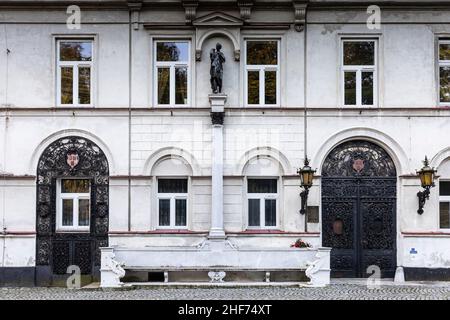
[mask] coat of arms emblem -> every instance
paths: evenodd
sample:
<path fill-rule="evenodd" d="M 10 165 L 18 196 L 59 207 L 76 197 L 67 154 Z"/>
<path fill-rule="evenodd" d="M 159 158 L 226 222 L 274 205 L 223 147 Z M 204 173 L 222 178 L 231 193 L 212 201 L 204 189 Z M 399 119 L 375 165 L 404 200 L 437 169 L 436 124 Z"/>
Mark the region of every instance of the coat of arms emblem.
<path fill-rule="evenodd" d="M 67 156 L 66 161 L 70 168 L 73 169 L 78 165 L 79 161 L 79 156 L 76 151 L 69 151 L 67 154 Z"/>
<path fill-rule="evenodd" d="M 353 164 L 353 169 L 357 172 L 359 173 L 360 172 L 364 169 L 365 163 L 364 165 L 364 160 L 362 159 L 354 159 Z"/>

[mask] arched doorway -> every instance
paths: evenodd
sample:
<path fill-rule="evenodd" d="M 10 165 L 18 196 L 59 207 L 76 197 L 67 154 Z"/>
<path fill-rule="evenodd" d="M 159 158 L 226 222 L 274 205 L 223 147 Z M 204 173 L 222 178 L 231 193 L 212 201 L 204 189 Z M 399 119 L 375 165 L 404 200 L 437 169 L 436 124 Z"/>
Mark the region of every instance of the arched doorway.
<path fill-rule="evenodd" d="M 108 246 L 109 204 L 109 172 L 107 158 L 101 149 L 94 143 L 88 139 L 76 136 L 70 136 L 55 141 L 44 150 L 38 162 L 37 177 L 36 230 L 37 234 L 36 247 L 36 264 L 37 268 L 36 279 L 38 285 L 55 284 L 58 279 L 62 280 L 67 277 L 67 268 L 72 265 L 78 266 L 84 278 L 98 278 L 100 263 L 100 254 L 99 247 Z"/>
<path fill-rule="evenodd" d="M 373 271 L 367 273 L 369 266 L 375 265 L 380 268 L 382 277 L 393 277 L 396 269 L 396 184 L 397 180 L 394 162 L 384 149 L 377 145 L 368 141 L 356 140 L 342 143 L 333 149 L 325 159 L 322 169 L 322 239 L 323 245 L 332 248 L 331 257 L 332 277 L 366 277 L 371 275 Z"/>

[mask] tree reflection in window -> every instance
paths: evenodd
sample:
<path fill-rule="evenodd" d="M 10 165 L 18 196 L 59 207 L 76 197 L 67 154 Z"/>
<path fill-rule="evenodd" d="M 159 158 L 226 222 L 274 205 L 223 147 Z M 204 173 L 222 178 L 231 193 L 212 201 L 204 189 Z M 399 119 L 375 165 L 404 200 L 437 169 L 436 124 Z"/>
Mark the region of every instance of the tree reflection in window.
<path fill-rule="evenodd" d="M 275 40 L 248 40 L 246 43 L 246 56 L 247 104 L 252 105 L 275 105 L 279 102 L 277 101 L 279 62 L 278 53 L 279 42 Z"/>
<path fill-rule="evenodd" d="M 188 42 L 157 42 L 157 61 L 188 61 L 189 52 L 188 51 Z"/>
<path fill-rule="evenodd" d="M 355 105 L 357 106 L 366 105 L 370 106 L 375 104 L 375 84 L 376 62 L 376 40 L 358 40 L 348 39 L 343 41 L 343 54 L 342 63 L 344 87 L 344 105 Z"/>
<path fill-rule="evenodd" d="M 374 59 L 375 41 L 348 41 L 344 43 L 344 65 L 374 65 Z"/>
<path fill-rule="evenodd" d="M 93 41 L 88 39 L 84 40 L 76 40 L 69 39 L 65 40 L 58 40 L 58 58 L 57 62 L 58 88 L 58 104 L 69 105 L 89 105 L 93 102 L 91 100 L 92 86 L 92 76 L 91 72 L 93 64 Z"/>
<path fill-rule="evenodd" d="M 156 101 L 158 105 L 187 105 L 189 101 L 189 61 L 189 41 L 157 41 L 155 44 L 156 49 L 155 60 L 157 79 L 157 83 L 156 87 L 157 93 L 157 97 Z"/>
<path fill-rule="evenodd" d="M 60 46 L 60 61 L 92 61 L 92 42 L 78 42 L 72 41 L 68 42 L 68 41 L 65 42 L 61 41 Z"/>

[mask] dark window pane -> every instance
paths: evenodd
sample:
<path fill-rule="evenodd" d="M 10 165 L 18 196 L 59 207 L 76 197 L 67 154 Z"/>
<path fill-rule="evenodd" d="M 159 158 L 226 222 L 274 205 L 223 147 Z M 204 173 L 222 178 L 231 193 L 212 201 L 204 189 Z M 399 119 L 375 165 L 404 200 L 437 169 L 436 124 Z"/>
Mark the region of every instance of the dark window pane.
<path fill-rule="evenodd" d="M 345 92 L 344 91 L 345 98 L 345 102 L 344 100 L 345 105 L 356 105 L 356 72 L 345 72 L 344 75 L 344 80 Z"/>
<path fill-rule="evenodd" d="M 177 226 L 186 226 L 187 209 L 186 206 L 187 202 L 186 199 L 176 199 L 175 202 L 175 221 L 176 219 L 175 224 Z"/>
<path fill-rule="evenodd" d="M 61 182 L 61 192 L 64 193 L 89 193 L 89 189 L 90 181 L 87 179 L 63 179 Z"/>
<path fill-rule="evenodd" d="M 260 87 L 259 80 L 259 71 L 248 71 L 248 104 L 259 104 L 259 91 Z"/>
<path fill-rule="evenodd" d="M 73 68 L 71 67 L 62 67 L 61 70 L 61 104 L 73 104 Z"/>
<path fill-rule="evenodd" d="M 187 179 L 158 179 L 158 193 L 186 193 L 188 192 Z"/>
<path fill-rule="evenodd" d="M 265 226 L 276 226 L 276 200 L 274 199 L 266 199 L 265 202 Z"/>
<path fill-rule="evenodd" d="M 439 45 L 439 59 L 442 60 L 450 60 L 450 44 L 443 44 L 443 43 Z"/>
<path fill-rule="evenodd" d="M 439 184 L 439 194 L 442 196 L 450 196 L 450 181 L 440 181 Z"/>
<path fill-rule="evenodd" d="M 344 44 L 344 65 L 374 65 L 374 59 L 375 41 L 357 41 L 353 42 L 346 41 Z"/>
<path fill-rule="evenodd" d="M 170 104 L 170 69 L 168 68 L 158 68 L 158 104 Z"/>
<path fill-rule="evenodd" d="M 260 199 L 249 199 L 248 202 L 249 206 L 248 208 L 249 222 L 249 226 L 260 226 Z"/>
<path fill-rule="evenodd" d="M 373 72 L 363 72 L 361 73 L 362 97 L 362 105 L 373 105 Z"/>
<path fill-rule="evenodd" d="M 79 226 L 89 226 L 89 222 L 90 216 L 89 211 L 90 213 L 89 207 L 89 203 L 90 203 L 89 199 L 79 199 L 79 222 Z"/>
<path fill-rule="evenodd" d="M 275 104 L 277 103 L 276 98 L 276 89 L 277 91 L 276 84 L 276 71 L 266 71 L 265 74 L 265 104 Z"/>
<path fill-rule="evenodd" d="M 187 67 L 176 67 L 175 70 L 175 102 L 177 104 L 187 104 Z"/>
<path fill-rule="evenodd" d="M 277 193 L 277 179 L 248 179 L 248 193 Z"/>
<path fill-rule="evenodd" d="M 80 67 L 78 70 L 79 74 L 78 83 L 78 88 L 79 104 L 90 104 L 91 82 L 91 69 L 88 67 Z"/>
<path fill-rule="evenodd" d="M 247 41 L 247 65 L 277 65 L 278 45 L 277 41 Z"/>
<path fill-rule="evenodd" d="M 60 61 L 92 61 L 92 42 L 74 42 L 60 42 Z"/>
<path fill-rule="evenodd" d="M 63 199 L 62 218 L 62 225 L 65 226 L 73 226 L 73 200 L 71 199 Z"/>
<path fill-rule="evenodd" d="M 440 202 L 440 228 L 450 228 L 450 217 L 449 202 Z"/>
<path fill-rule="evenodd" d="M 440 67 L 440 102 L 450 102 L 450 66 L 446 66 L 444 67 Z"/>
<path fill-rule="evenodd" d="M 168 199 L 159 199 L 159 226 L 170 226 L 170 200 Z"/>
<path fill-rule="evenodd" d="M 189 53 L 189 46 L 187 42 L 157 42 L 157 61 L 188 61 Z"/>

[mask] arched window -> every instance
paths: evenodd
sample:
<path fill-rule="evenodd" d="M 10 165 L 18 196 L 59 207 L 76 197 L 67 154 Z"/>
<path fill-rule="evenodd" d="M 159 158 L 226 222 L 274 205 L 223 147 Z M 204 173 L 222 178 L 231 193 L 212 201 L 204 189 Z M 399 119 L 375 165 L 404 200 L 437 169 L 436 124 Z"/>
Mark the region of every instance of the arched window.
<path fill-rule="evenodd" d="M 450 229 L 450 159 L 447 159 L 439 166 L 438 171 L 440 177 L 439 182 L 439 229 Z"/>
<path fill-rule="evenodd" d="M 258 157 L 250 160 L 244 168 L 244 172 L 246 179 L 246 199 L 247 225 L 248 229 L 276 229 L 279 225 L 279 214 L 281 177 L 282 171 L 279 163 L 270 157 Z"/>
<path fill-rule="evenodd" d="M 158 161 L 152 170 L 152 175 L 154 176 L 156 211 L 156 228 L 161 229 L 188 229 L 188 215 L 189 213 L 188 206 L 190 183 L 189 179 L 192 174 L 192 170 L 189 164 L 181 157 L 169 156 Z"/>

